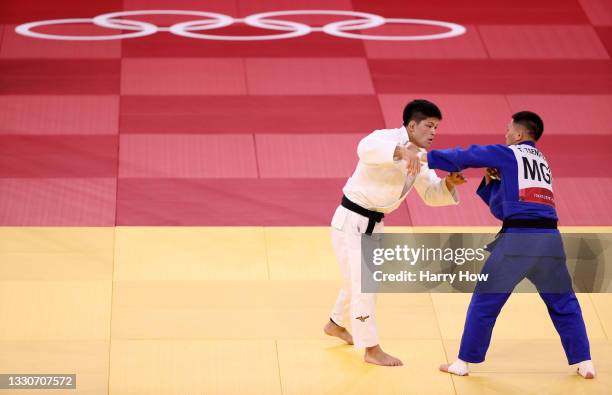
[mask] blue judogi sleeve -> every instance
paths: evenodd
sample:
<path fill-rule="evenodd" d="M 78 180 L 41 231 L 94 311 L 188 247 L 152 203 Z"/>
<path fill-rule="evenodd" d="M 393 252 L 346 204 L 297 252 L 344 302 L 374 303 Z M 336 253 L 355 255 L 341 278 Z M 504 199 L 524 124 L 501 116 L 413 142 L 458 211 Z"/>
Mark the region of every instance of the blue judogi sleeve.
<path fill-rule="evenodd" d="M 481 182 L 476 191 L 477 195 L 480 196 L 483 201 L 484 201 L 488 206 L 491 198 L 493 184 L 494 180 L 492 180 L 487 184 L 485 179 L 484 176 Z"/>
<path fill-rule="evenodd" d="M 427 158 L 429 167 L 433 169 L 440 169 L 452 172 L 462 171 L 466 168 L 477 168 L 490 167 L 498 169 L 500 173 L 506 180 L 506 188 L 502 188 L 502 183 L 497 180 L 493 180 L 487 184 L 483 180 L 478 188 L 476 192 L 489 207 L 492 214 L 497 218 L 501 220 L 505 217 L 504 201 L 506 198 L 504 191 L 513 191 L 519 189 L 515 185 L 517 169 L 515 156 L 512 150 L 504 145 L 498 144 L 496 145 L 472 145 L 466 149 L 460 148 L 437 150 L 433 150 L 429 152 Z M 508 180 L 514 180 L 508 186 Z"/>
<path fill-rule="evenodd" d="M 510 165 L 514 165 L 515 161 L 513 152 L 506 145 L 497 144 L 495 145 L 472 145 L 466 149 L 458 148 L 438 150 L 432 150 L 428 152 L 427 157 L 428 166 L 432 169 L 439 169 L 451 172 L 456 172 L 461 171 L 467 168 L 482 168 L 486 167 L 501 168 Z"/>

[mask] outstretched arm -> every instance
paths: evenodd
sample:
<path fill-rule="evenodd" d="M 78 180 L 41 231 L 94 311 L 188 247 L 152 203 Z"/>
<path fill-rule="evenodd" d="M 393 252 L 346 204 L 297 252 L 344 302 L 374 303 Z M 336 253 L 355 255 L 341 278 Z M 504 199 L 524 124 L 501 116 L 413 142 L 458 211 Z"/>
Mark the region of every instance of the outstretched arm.
<path fill-rule="evenodd" d="M 432 150 L 428 152 L 426 160 L 424 156 L 422 160 L 426 161 L 430 169 L 439 169 L 451 172 L 456 172 L 461 171 L 467 168 L 480 168 L 487 167 L 498 168 L 502 167 L 505 163 L 514 158 L 512 151 L 505 145 L 498 144 L 496 145 L 472 145 L 466 149 L 458 148 L 438 150 Z"/>

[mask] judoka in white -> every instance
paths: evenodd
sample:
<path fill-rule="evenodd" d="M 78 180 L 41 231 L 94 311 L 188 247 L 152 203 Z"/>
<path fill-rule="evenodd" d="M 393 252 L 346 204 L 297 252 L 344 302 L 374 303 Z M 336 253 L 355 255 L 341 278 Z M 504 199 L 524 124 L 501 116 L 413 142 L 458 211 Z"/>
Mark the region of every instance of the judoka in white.
<path fill-rule="evenodd" d="M 407 150 L 410 143 L 424 151 L 432 142 L 442 115 L 437 105 L 425 100 L 414 100 L 405 107 L 403 114 L 403 126 L 396 129 L 376 130 L 361 140 L 357 148 L 359 160 L 356 168 L 343 189 L 343 203 L 336 210 L 332 220 L 332 241 L 335 254 L 342 274 L 343 284 L 324 330 L 326 334 L 338 337 L 358 348 L 365 348 L 364 360 L 370 363 L 387 366 L 399 366 L 403 363 L 380 348 L 375 313 L 376 293 L 361 293 L 361 234 L 382 233 L 385 228 L 381 216 L 393 211 L 401 204 L 413 187 L 428 206 L 442 206 L 458 204 L 458 196 L 454 187 L 466 181 L 461 173 L 452 173 L 443 179 L 439 178 L 435 172 L 422 163 L 412 149 Z M 352 336 L 347 329 L 350 325 Z"/>

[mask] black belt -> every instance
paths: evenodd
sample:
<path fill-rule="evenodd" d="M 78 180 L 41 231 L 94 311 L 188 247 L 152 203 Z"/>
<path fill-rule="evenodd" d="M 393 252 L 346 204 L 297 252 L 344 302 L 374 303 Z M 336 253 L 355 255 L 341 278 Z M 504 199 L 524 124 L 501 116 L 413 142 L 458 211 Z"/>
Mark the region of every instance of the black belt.
<path fill-rule="evenodd" d="M 503 221 L 502 231 L 507 228 L 525 228 L 548 229 L 557 229 L 557 220 L 549 219 L 507 219 Z"/>
<path fill-rule="evenodd" d="M 375 226 L 375 224 L 379 222 L 384 218 L 384 214 L 379 212 L 369 210 L 362 207 L 356 204 L 351 201 L 344 195 L 341 202 L 341 205 L 349 210 L 365 217 L 369 219 L 368 225 L 365 234 L 371 235 Z"/>

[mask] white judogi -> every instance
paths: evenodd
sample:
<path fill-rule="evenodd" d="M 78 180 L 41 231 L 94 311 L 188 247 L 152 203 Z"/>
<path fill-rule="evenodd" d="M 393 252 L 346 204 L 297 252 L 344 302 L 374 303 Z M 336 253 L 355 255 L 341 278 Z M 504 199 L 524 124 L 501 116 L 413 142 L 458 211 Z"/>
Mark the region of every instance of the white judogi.
<path fill-rule="evenodd" d="M 361 140 L 357 149 L 359 160 L 354 173 L 348 180 L 343 190 L 344 195 L 353 202 L 367 209 L 389 214 L 399 206 L 414 186 L 421 197 L 428 206 L 440 206 L 458 204 L 456 189 L 451 193 L 443 180 L 424 164 L 416 177 L 407 175 L 406 160 L 394 161 L 393 156 L 396 146 L 407 144 L 409 140 L 407 131 L 404 126 L 394 129 L 376 130 Z M 330 316 L 334 322 L 344 327 L 351 326 L 355 346 L 359 348 L 376 346 L 379 342 L 376 324 L 375 311 L 376 293 L 365 294 L 361 292 L 361 234 L 365 233 L 368 223 L 368 219 L 339 205 L 332 219 L 332 241 L 335 254 L 341 270 L 343 284 Z M 384 229 L 383 220 L 375 225 L 373 233 L 382 233 Z"/>

